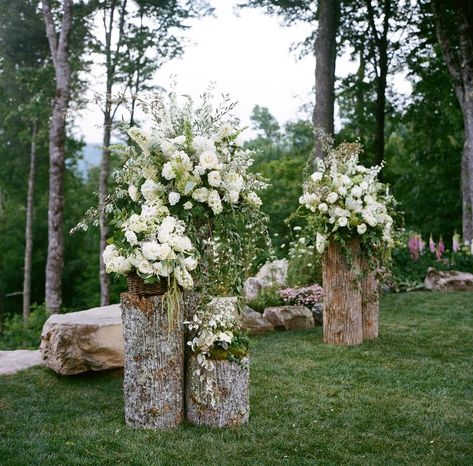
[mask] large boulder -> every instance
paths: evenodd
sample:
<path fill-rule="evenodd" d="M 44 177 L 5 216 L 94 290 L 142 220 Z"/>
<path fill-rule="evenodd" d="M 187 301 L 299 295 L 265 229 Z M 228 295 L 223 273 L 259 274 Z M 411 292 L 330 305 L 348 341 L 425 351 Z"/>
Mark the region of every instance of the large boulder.
<path fill-rule="evenodd" d="M 439 271 L 429 266 L 424 282 L 425 289 L 439 291 L 473 291 L 473 274 L 465 272 L 455 271 Z"/>
<path fill-rule="evenodd" d="M 250 277 L 244 282 L 243 295 L 247 302 L 257 298 L 263 288 L 268 288 L 273 287 L 280 288 L 286 285 L 287 281 L 288 263 L 287 259 L 282 259 L 265 263 L 258 272 L 255 277 Z"/>
<path fill-rule="evenodd" d="M 262 314 L 255 311 L 248 307 L 246 307 L 244 313 L 241 318 L 242 329 L 246 331 L 251 335 L 258 335 L 267 333 L 273 331 L 274 327 Z"/>
<path fill-rule="evenodd" d="M 281 259 L 265 263 L 258 272 L 255 277 L 261 283 L 263 287 L 267 287 L 276 286 L 280 287 L 285 286 L 287 281 L 288 265 L 288 259 Z"/>
<path fill-rule="evenodd" d="M 273 325 L 276 329 L 287 330 L 294 330 L 305 329 L 314 327 L 314 318 L 312 312 L 307 307 L 296 305 L 284 305 L 286 306 L 271 307 L 264 309 L 263 317 Z"/>
<path fill-rule="evenodd" d="M 66 375 L 76 374 L 92 370 L 97 371 L 115 368 L 123 367 L 124 348 L 120 304 L 95 308 L 89 310 L 64 314 L 57 314 L 50 316 L 44 325 L 42 332 L 40 349 L 43 357 L 44 364 L 59 374 Z"/>

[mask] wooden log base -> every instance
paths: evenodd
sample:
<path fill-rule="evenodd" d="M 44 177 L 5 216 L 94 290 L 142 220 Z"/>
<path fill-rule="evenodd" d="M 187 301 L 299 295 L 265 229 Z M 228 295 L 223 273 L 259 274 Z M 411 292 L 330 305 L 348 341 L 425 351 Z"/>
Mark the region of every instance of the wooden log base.
<path fill-rule="evenodd" d="M 121 306 L 125 347 L 124 360 L 124 378 L 125 420 L 127 426 L 150 429 L 166 429 L 174 427 L 181 423 L 184 417 L 184 334 L 181 315 L 176 316 L 177 325 L 169 322 L 167 311 L 162 305 L 163 296 L 141 297 L 132 293 L 122 293 L 121 298 Z"/>
<path fill-rule="evenodd" d="M 191 355 L 188 361 L 186 387 L 186 416 L 188 421 L 196 425 L 201 425 L 218 428 L 239 426 L 247 423 L 249 418 L 249 374 L 250 364 L 249 357 L 245 357 L 241 362 L 230 362 L 226 360 L 214 361 L 215 367 L 215 383 L 217 398 L 217 402 L 214 408 L 209 405 L 202 405 L 196 399 L 194 390 L 202 384 L 195 372 L 199 367 L 195 355 Z"/>

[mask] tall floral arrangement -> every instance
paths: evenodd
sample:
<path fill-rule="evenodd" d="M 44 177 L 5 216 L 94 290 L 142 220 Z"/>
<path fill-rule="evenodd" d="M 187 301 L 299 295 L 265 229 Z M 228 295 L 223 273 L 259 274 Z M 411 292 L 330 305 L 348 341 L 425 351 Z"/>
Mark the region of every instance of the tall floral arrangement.
<path fill-rule="evenodd" d="M 382 166 L 367 168 L 359 163 L 359 156 L 362 150 L 361 145 L 356 143 L 344 143 L 335 148 L 329 150 L 325 160 L 317 159 L 315 163 L 316 171 L 312 173 L 304 185 L 303 194 L 300 198 L 300 204 L 308 211 L 310 221 L 316 232 L 316 248 L 319 253 L 323 252 L 329 241 L 336 241 L 343 242 L 354 236 L 360 237 L 362 244 L 366 247 L 374 248 L 392 244 L 393 215 L 394 199 L 390 194 L 388 187 L 379 181 L 378 176 Z"/>

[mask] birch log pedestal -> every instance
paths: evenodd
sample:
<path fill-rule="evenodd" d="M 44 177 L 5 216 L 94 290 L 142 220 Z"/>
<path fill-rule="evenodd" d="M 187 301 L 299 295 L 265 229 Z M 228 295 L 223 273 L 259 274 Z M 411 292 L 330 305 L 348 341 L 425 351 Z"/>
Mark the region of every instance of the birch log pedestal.
<path fill-rule="evenodd" d="M 124 382 L 125 416 L 126 425 L 131 427 L 153 429 L 167 429 L 179 425 L 184 417 L 184 335 L 181 315 L 175 316 L 173 325 L 169 322 L 166 306 L 163 306 L 163 296 L 142 297 L 132 293 L 121 293 L 121 305 L 125 348 L 124 357 Z"/>
<path fill-rule="evenodd" d="M 196 371 L 199 367 L 195 355 L 191 355 L 188 360 L 186 383 L 186 419 L 193 424 L 219 428 L 239 426 L 248 423 L 250 410 L 249 401 L 249 379 L 250 363 L 248 355 L 239 362 L 231 362 L 227 360 L 218 360 L 212 361 L 215 365 L 214 375 L 216 399 L 215 406 L 199 402 L 196 395 L 196 390 L 203 387 L 204 382 L 200 381 Z"/>
<path fill-rule="evenodd" d="M 362 300 L 362 315 L 363 337 L 364 340 L 374 339 L 378 337 L 379 307 L 379 286 L 375 271 L 371 270 L 367 259 L 364 255 L 361 262 L 362 264 L 363 276 L 361 284 Z"/>
<path fill-rule="evenodd" d="M 323 335 L 324 343 L 339 345 L 357 345 L 363 343 L 362 307 L 360 239 L 354 238 L 346 243 L 346 254 L 337 242 L 331 241 L 325 251 L 323 265 L 324 306 L 323 321 Z"/>

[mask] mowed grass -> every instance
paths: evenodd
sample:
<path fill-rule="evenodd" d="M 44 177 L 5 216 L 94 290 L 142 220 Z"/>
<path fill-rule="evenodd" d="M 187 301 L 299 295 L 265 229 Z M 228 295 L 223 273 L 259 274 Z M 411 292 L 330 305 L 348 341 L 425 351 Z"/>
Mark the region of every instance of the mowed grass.
<path fill-rule="evenodd" d="M 0 376 L 0 465 L 354 465 L 473 465 L 473 293 L 436 294 L 420 293 L 383 296 L 379 339 L 354 348 L 324 346 L 321 329 L 297 332 L 279 332 L 253 339 L 251 374 L 251 418 L 248 426 L 226 430 L 216 430 L 185 425 L 167 432 L 142 431 L 125 428 L 123 418 L 122 375 L 120 371 L 61 377 L 43 368 L 32 369 L 12 376 Z"/>

